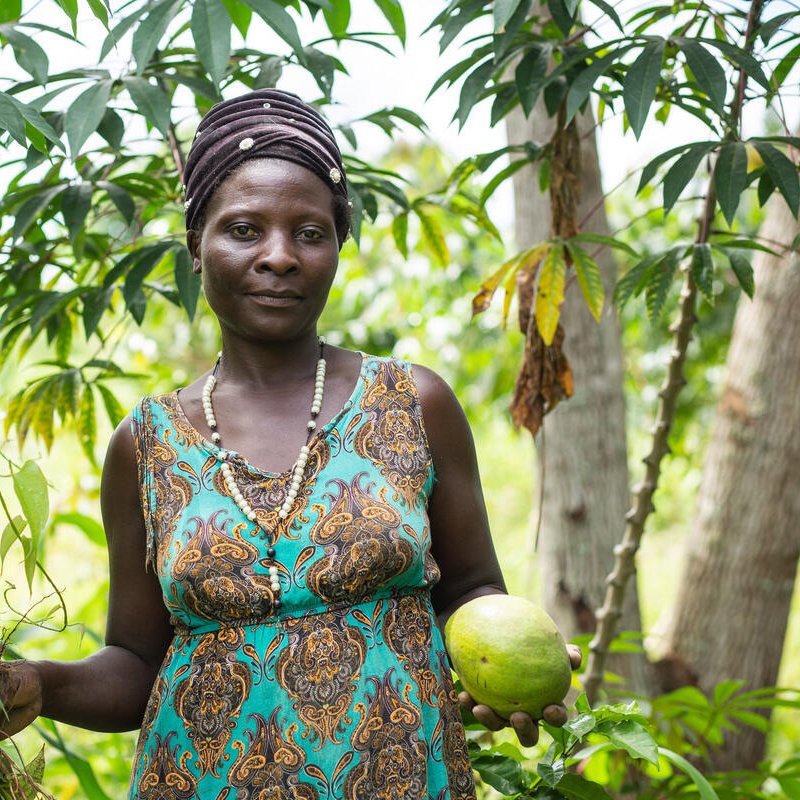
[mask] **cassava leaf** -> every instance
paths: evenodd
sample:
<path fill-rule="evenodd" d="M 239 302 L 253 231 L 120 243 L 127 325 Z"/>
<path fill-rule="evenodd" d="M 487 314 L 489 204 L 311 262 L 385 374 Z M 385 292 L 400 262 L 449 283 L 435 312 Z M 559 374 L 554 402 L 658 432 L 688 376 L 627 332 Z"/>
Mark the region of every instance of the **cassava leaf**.
<path fill-rule="evenodd" d="M 660 80 L 661 69 L 664 57 L 665 41 L 660 38 L 648 43 L 634 62 L 630 66 L 626 75 L 623 86 L 623 99 L 626 113 L 631 127 L 638 140 L 644 126 Z"/>
<path fill-rule="evenodd" d="M 714 268 L 710 245 L 707 243 L 694 244 L 691 264 L 691 268 L 694 279 L 698 287 L 710 304 L 713 304 L 714 300 L 713 285 L 713 272 Z"/>
<path fill-rule="evenodd" d="M 560 243 L 550 247 L 544 258 L 540 269 L 535 304 L 535 318 L 540 335 L 546 345 L 552 344 L 556 331 L 560 315 L 560 309 L 564 297 L 565 275 L 564 248 Z"/>
<path fill-rule="evenodd" d="M 727 222 L 731 226 L 742 193 L 747 186 L 747 157 L 745 145 L 741 142 L 727 142 L 722 145 L 714 172 L 714 184 L 720 208 Z"/>
<path fill-rule="evenodd" d="M 605 296 L 605 292 L 599 267 L 592 257 L 580 247 L 570 242 L 568 246 L 576 271 L 577 280 L 588 307 L 595 319 L 599 321 L 603 308 Z"/>

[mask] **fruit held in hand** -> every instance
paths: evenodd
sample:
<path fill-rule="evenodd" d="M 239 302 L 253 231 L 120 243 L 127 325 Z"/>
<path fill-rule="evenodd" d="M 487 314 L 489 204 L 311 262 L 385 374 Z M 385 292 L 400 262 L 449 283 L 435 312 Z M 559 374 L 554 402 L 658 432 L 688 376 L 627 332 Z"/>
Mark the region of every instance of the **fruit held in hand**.
<path fill-rule="evenodd" d="M 445 642 L 454 668 L 464 687 L 477 702 L 487 705 L 505 717 L 516 711 L 525 711 L 535 718 L 541 718 L 544 706 L 561 703 L 571 684 L 571 667 L 564 641 L 554 622 L 542 609 L 524 598 L 500 594 L 477 597 L 459 607 L 448 620 L 445 627 Z"/>

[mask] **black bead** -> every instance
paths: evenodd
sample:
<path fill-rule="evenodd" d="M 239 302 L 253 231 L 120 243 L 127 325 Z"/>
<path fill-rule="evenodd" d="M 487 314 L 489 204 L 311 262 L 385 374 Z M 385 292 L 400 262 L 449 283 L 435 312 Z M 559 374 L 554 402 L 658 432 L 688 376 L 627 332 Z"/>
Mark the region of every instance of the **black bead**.
<path fill-rule="evenodd" d="M 276 552 L 276 551 L 274 547 L 269 547 L 267 550 L 267 556 L 271 559 L 275 558 Z"/>
<path fill-rule="evenodd" d="M 273 602 L 273 608 L 277 610 L 278 609 L 282 606 L 281 600 L 277 598 L 275 598 Z"/>

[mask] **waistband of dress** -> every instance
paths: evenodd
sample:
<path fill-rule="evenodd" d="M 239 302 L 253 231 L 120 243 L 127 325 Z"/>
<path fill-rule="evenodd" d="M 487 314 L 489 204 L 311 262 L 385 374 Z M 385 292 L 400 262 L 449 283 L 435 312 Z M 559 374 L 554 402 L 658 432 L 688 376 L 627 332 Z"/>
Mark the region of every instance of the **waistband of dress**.
<path fill-rule="evenodd" d="M 259 627 L 273 627 L 282 628 L 286 622 L 339 612 L 344 609 L 350 610 L 357 609 L 371 618 L 371 611 L 379 602 L 415 596 L 424 599 L 430 607 L 430 587 L 418 587 L 396 588 L 391 591 L 373 594 L 369 599 L 355 603 L 344 601 L 310 607 L 297 613 L 275 613 L 268 616 L 257 616 L 229 622 L 210 620 L 206 623 L 190 627 L 179 621 L 173 620 L 174 634 L 175 638 L 189 638 L 213 632 Z"/>

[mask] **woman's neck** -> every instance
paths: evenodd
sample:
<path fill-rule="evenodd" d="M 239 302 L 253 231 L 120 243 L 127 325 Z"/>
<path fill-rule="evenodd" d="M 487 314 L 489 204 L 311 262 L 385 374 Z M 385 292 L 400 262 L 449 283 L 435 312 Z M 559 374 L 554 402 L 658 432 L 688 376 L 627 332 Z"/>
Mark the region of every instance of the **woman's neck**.
<path fill-rule="evenodd" d="M 296 340 L 271 343 L 257 343 L 244 341 L 227 336 L 223 332 L 222 359 L 217 373 L 220 380 L 230 384 L 253 387 L 276 385 L 303 378 L 314 373 L 320 354 L 319 340 L 316 333 Z"/>

